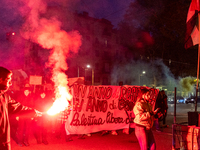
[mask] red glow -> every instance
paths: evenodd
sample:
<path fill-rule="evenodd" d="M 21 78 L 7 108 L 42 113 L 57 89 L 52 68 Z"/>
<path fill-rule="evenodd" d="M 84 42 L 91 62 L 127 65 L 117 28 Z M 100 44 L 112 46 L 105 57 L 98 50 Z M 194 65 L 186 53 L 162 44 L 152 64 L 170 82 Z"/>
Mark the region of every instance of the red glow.
<path fill-rule="evenodd" d="M 142 42 L 137 42 L 136 45 L 137 48 L 143 48 L 144 46 Z"/>
<path fill-rule="evenodd" d="M 154 44 L 154 40 L 152 36 L 147 32 L 142 32 L 142 39 L 144 39 L 144 41 L 146 44 L 147 45 L 153 45 Z"/>

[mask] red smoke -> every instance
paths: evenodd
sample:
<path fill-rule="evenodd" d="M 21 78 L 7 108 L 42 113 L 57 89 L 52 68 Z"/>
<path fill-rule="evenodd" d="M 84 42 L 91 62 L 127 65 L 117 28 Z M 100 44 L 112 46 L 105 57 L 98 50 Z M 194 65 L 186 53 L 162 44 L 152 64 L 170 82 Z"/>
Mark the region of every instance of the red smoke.
<path fill-rule="evenodd" d="M 41 45 L 44 49 L 49 49 L 50 51 L 49 61 L 46 63 L 48 67 L 52 68 L 52 80 L 55 84 L 55 91 L 56 95 L 55 96 L 56 100 L 54 104 L 57 105 L 52 107 L 55 111 L 59 106 L 62 110 L 56 110 L 55 114 L 56 113 L 63 110 L 67 107 L 68 103 L 66 100 L 71 100 L 71 95 L 70 97 L 68 86 L 67 87 L 68 82 L 66 74 L 64 73 L 68 68 L 66 61 L 67 57 L 69 56 L 69 52 L 73 52 L 76 53 L 81 45 L 81 38 L 80 34 L 76 31 L 67 32 L 63 30 L 60 28 L 62 24 L 61 22 L 54 18 L 48 19 L 44 18 L 40 18 L 40 13 L 45 13 L 46 9 L 46 4 L 44 3 L 40 0 L 36 0 L 34 1 L 29 1 L 28 5 L 26 6 L 30 8 L 29 14 L 21 32 L 21 33 L 23 37 Z M 63 106 L 62 109 L 59 105 Z M 51 114 L 53 114 L 52 111 L 51 109 Z M 20 11 L 23 12 L 23 10 Z"/>

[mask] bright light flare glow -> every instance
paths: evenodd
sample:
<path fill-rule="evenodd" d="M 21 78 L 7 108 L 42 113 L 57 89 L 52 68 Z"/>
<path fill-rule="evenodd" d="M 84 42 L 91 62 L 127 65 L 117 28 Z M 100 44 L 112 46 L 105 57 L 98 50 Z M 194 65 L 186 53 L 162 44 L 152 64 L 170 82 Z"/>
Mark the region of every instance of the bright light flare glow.
<path fill-rule="evenodd" d="M 68 106 L 69 104 L 68 100 L 71 100 L 71 96 L 72 98 L 71 94 L 68 93 L 66 87 L 58 87 L 60 93 L 59 96 L 55 101 L 52 106 L 47 112 L 48 115 L 54 115 L 60 112 L 65 110 Z"/>
<path fill-rule="evenodd" d="M 69 90 L 67 84 L 67 79 L 65 75 L 60 73 L 56 76 L 57 78 L 57 82 L 56 82 L 58 85 L 56 89 L 56 94 L 55 96 L 56 98 L 52 106 L 47 112 L 48 115 L 55 115 L 61 112 L 62 111 L 63 111 L 69 106 L 69 102 L 72 98 L 72 96 L 69 92 Z"/>

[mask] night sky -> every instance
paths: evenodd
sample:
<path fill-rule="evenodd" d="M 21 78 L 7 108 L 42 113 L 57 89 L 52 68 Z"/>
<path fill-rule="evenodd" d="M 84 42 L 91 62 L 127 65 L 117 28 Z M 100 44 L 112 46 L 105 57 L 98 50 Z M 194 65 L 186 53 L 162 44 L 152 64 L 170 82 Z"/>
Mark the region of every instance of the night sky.
<path fill-rule="evenodd" d="M 99 19 L 104 18 L 108 20 L 117 28 L 117 24 L 123 19 L 124 19 L 124 15 L 127 11 L 131 2 L 135 2 L 137 0 L 63 0 L 14 0 L 1 0 L 0 5 L 0 21 L 1 19 L 0 28 L 0 41 L 1 45 L 0 49 L 1 53 L 0 52 L 1 65 L 10 68 L 8 69 L 18 68 L 23 65 L 23 55 L 24 43 L 23 38 L 20 38 L 21 33 L 20 32 L 26 19 L 35 19 L 26 17 L 31 11 L 36 14 L 45 13 L 45 8 L 49 5 L 58 5 L 64 6 L 71 11 L 75 11 L 80 12 L 85 11 L 89 13 L 89 16 Z M 133 23 L 133 27 L 140 27 L 140 29 L 145 30 L 144 25 L 152 26 L 151 31 L 148 33 L 151 35 L 157 34 L 157 39 L 163 39 L 164 41 L 161 40 L 156 43 L 161 47 L 155 46 L 159 52 L 165 47 L 165 54 L 162 56 L 169 56 L 167 60 L 171 59 L 174 64 L 173 58 L 169 58 L 173 56 L 181 59 L 176 61 L 179 63 L 182 61 L 189 62 L 191 60 L 185 59 L 188 53 L 184 48 L 184 44 L 182 39 L 184 38 L 186 15 L 189 6 L 190 0 L 186 0 L 180 3 L 172 0 L 164 1 L 166 0 L 159 0 L 153 3 L 153 0 L 138 0 L 139 4 L 135 6 L 132 15 Z M 15 31 L 17 39 L 10 45 L 6 39 L 6 33 Z M 158 20 L 152 20 L 152 16 L 157 19 Z M 196 57 L 194 53 L 192 59 Z M 157 7 L 160 5 L 161 7 Z M 129 9 L 129 11 L 133 9 Z M 186 54 L 186 56 L 182 56 Z"/>
<path fill-rule="evenodd" d="M 34 13 L 41 13 L 46 6 L 51 5 L 65 5 L 66 8 L 72 11 L 80 12 L 85 11 L 89 13 L 89 16 L 100 19 L 103 18 L 110 20 L 115 27 L 117 27 L 117 25 L 123 18 L 123 16 L 130 3 L 130 2 L 134 0 L 103 0 L 99 1 L 89 0 L 33 0 L 35 1 L 27 0 L 18 0 L 14 1 L 10 0 L 1 0 L 0 9 L 0 21 L 1 19 L 0 28 L 0 40 L 1 44 L 0 51 L 1 65 L 12 68 L 18 68 L 22 65 L 23 61 L 23 55 L 20 50 L 24 48 L 23 45 L 23 39 L 20 38 L 20 31 L 24 23 L 27 18 L 27 13 L 28 15 L 32 9 Z M 15 32 L 17 39 L 11 46 L 6 39 L 6 34 L 10 32 Z M 18 51 L 15 50 L 17 46 Z"/>

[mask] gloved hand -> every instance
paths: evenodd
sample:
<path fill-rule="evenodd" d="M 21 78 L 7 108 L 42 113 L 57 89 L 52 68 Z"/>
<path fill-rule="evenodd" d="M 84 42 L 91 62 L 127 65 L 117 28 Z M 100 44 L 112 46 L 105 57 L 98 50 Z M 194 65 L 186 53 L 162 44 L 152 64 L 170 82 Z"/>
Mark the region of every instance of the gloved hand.
<path fill-rule="evenodd" d="M 43 113 L 35 109 L 34 108 L 36 115 L 36 117 L 40 117 L 44 114 Z"/>
<path fill-rule="evenodd" d="M 153 111 L 154 115 L 157 114 L 160 109 L 161 108 L 157 108 L 157 109 Z"/>

